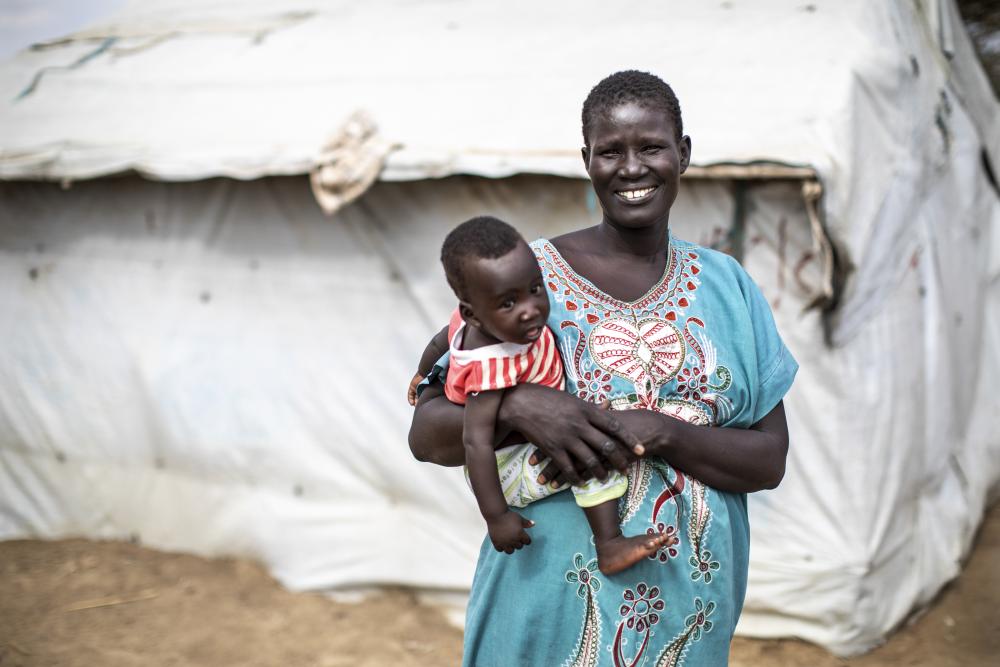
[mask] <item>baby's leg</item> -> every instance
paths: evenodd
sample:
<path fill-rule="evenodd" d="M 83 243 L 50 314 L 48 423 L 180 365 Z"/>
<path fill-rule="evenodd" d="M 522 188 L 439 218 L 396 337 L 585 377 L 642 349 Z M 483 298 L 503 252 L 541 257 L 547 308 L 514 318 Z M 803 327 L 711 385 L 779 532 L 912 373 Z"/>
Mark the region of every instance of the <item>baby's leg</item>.
<path fill-rule="evenodd" d="M 617 500 L 609 500 L 596 505 L 583 508 L 594 535 L 599 569 L 603 574 L 608 575 L 623 571 L 641 560 L 654 554 L 667 543 L 668 537 L 664 532 L 656 535 L 643 535 L 626 537 L 622 534 L 619 523 Z"/>

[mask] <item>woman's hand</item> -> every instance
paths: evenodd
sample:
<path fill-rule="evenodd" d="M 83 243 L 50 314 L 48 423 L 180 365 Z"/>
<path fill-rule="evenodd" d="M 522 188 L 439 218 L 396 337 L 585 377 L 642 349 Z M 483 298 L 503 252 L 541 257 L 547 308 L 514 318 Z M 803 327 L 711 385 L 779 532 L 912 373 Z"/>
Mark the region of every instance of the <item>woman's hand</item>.
<path fill-rule="evenodd" d="M 544 458 L 550 458 L 549 472 L 541 482 L 554 478 L 553 470 L 561 472 L 559 479 L 576 485 L 589 478 L 606 479 L 609 469 L 625 470 L 629 462 L 644 451 L 642 441 L 612 412 L 562 391 L 540 385 L 526 384 L 507 391 L 500 412 L 500 418 L 511 430 L 519 432 L 526 440 L 538 447 Z"/>
<path fill-rule="evenodd" d="M 788 444 L 788 434 L 783 405 L 780 401 L 771 412 L 749 428 L 736 428 L 697 426 L 650 410 L 638 409 L 621 411 L 614 413 L 625 428 L 645 443 L 646 455 L 657 456 L 677 468 L 718 490 L 739 493 L 746 493 L 776 487 L 783 477 Z M 566 479 L 557 465 L 551 462 L 542 471 L 541 475 L 557 486 Z"/>
<path fill-rule="evenodd" d="M 560 478 L 575 484 L 592 477 L 605 478 L 609 469 L 624 470 L 632 459 L 643 452 L 643 444 L 613 413 L 557 389 L 527 383 L 505 391 L 494 432 L 499 446 L 527 442 L 535 444 L 544 456 L 552 460 L 551 470 L 561 472 Z M 447 400 L 440 385 L 431 385 L 422 392 L 416 406 L 409 434 L 410 449 L 416 459 L 445 466 L 458 466 L 466 462 L 462 439 L 464 408 Z"/>

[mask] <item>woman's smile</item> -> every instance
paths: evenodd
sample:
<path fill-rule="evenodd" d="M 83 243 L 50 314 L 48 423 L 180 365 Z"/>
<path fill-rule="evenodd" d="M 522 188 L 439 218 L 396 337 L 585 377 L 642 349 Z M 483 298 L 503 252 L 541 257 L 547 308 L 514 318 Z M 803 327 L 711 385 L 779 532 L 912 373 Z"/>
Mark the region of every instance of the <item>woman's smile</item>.
<path fill-rule="evenodd" d="M 628 203 L 633 204 L 644 203 L 649 200 L 657 189 L 657 186 L 650 186 L 648 187 L 617 191 L 616 194 Z"/>

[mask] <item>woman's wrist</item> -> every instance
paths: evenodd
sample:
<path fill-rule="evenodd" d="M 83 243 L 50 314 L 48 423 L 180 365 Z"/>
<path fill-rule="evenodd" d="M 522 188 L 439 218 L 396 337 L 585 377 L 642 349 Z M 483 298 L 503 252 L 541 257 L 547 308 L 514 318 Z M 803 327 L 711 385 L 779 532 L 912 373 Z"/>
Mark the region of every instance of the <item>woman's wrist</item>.
<path fill-rule="evenodd" d="M 657 412 L 643 409 L 633 409 L 616 413 L 622 420 L 623 424 L 633 432 L 641 441 L 645 450 L 643 456 L 653 456 L 669 460 L 676 440 L 674 434 L 677 424 L 677 420 Z"/>

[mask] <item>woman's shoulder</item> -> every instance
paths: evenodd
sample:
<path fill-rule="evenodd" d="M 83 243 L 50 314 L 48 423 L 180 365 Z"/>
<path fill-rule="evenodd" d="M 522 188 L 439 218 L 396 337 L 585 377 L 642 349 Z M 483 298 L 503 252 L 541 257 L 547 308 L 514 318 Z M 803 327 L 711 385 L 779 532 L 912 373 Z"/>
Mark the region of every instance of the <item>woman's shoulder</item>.
<path fill-rule="evenodd" d="M 530 245 L 533 249 L 539 250 L 548 247 L 563 255 L 572 255 L 578 252 L 582 249 L 583 245 L 582 241 L 591 230 L 590 228 L 585 228 L 558 235 L 550 239 L 541 237 L 533 241 Z"/>
<path fill-rule="evenodd" d="M 675 254 L 675 261 L 679 264 L 691 261 L 697 268 L 697 277 L 700 290 L 717 296 L 724 295 L 737 296 L 747 303 L 757 300 L 760 290 L 755 281 L 736 258 L 727 253 L 688 241 L 672 237 L 671 245 Z"/>
<path fill-rule="evenodd" d="M 723 274 L 717 277 L 733 278 L 739 280 L 743 280 L 749 277 L 745 270 L 736 258 L 724 252 L 689 241 L 671 236 L 671 246 L 674 253 L 696 261 L 701 265 L 701 272 L 709 271 L 714 274 Z"/>

